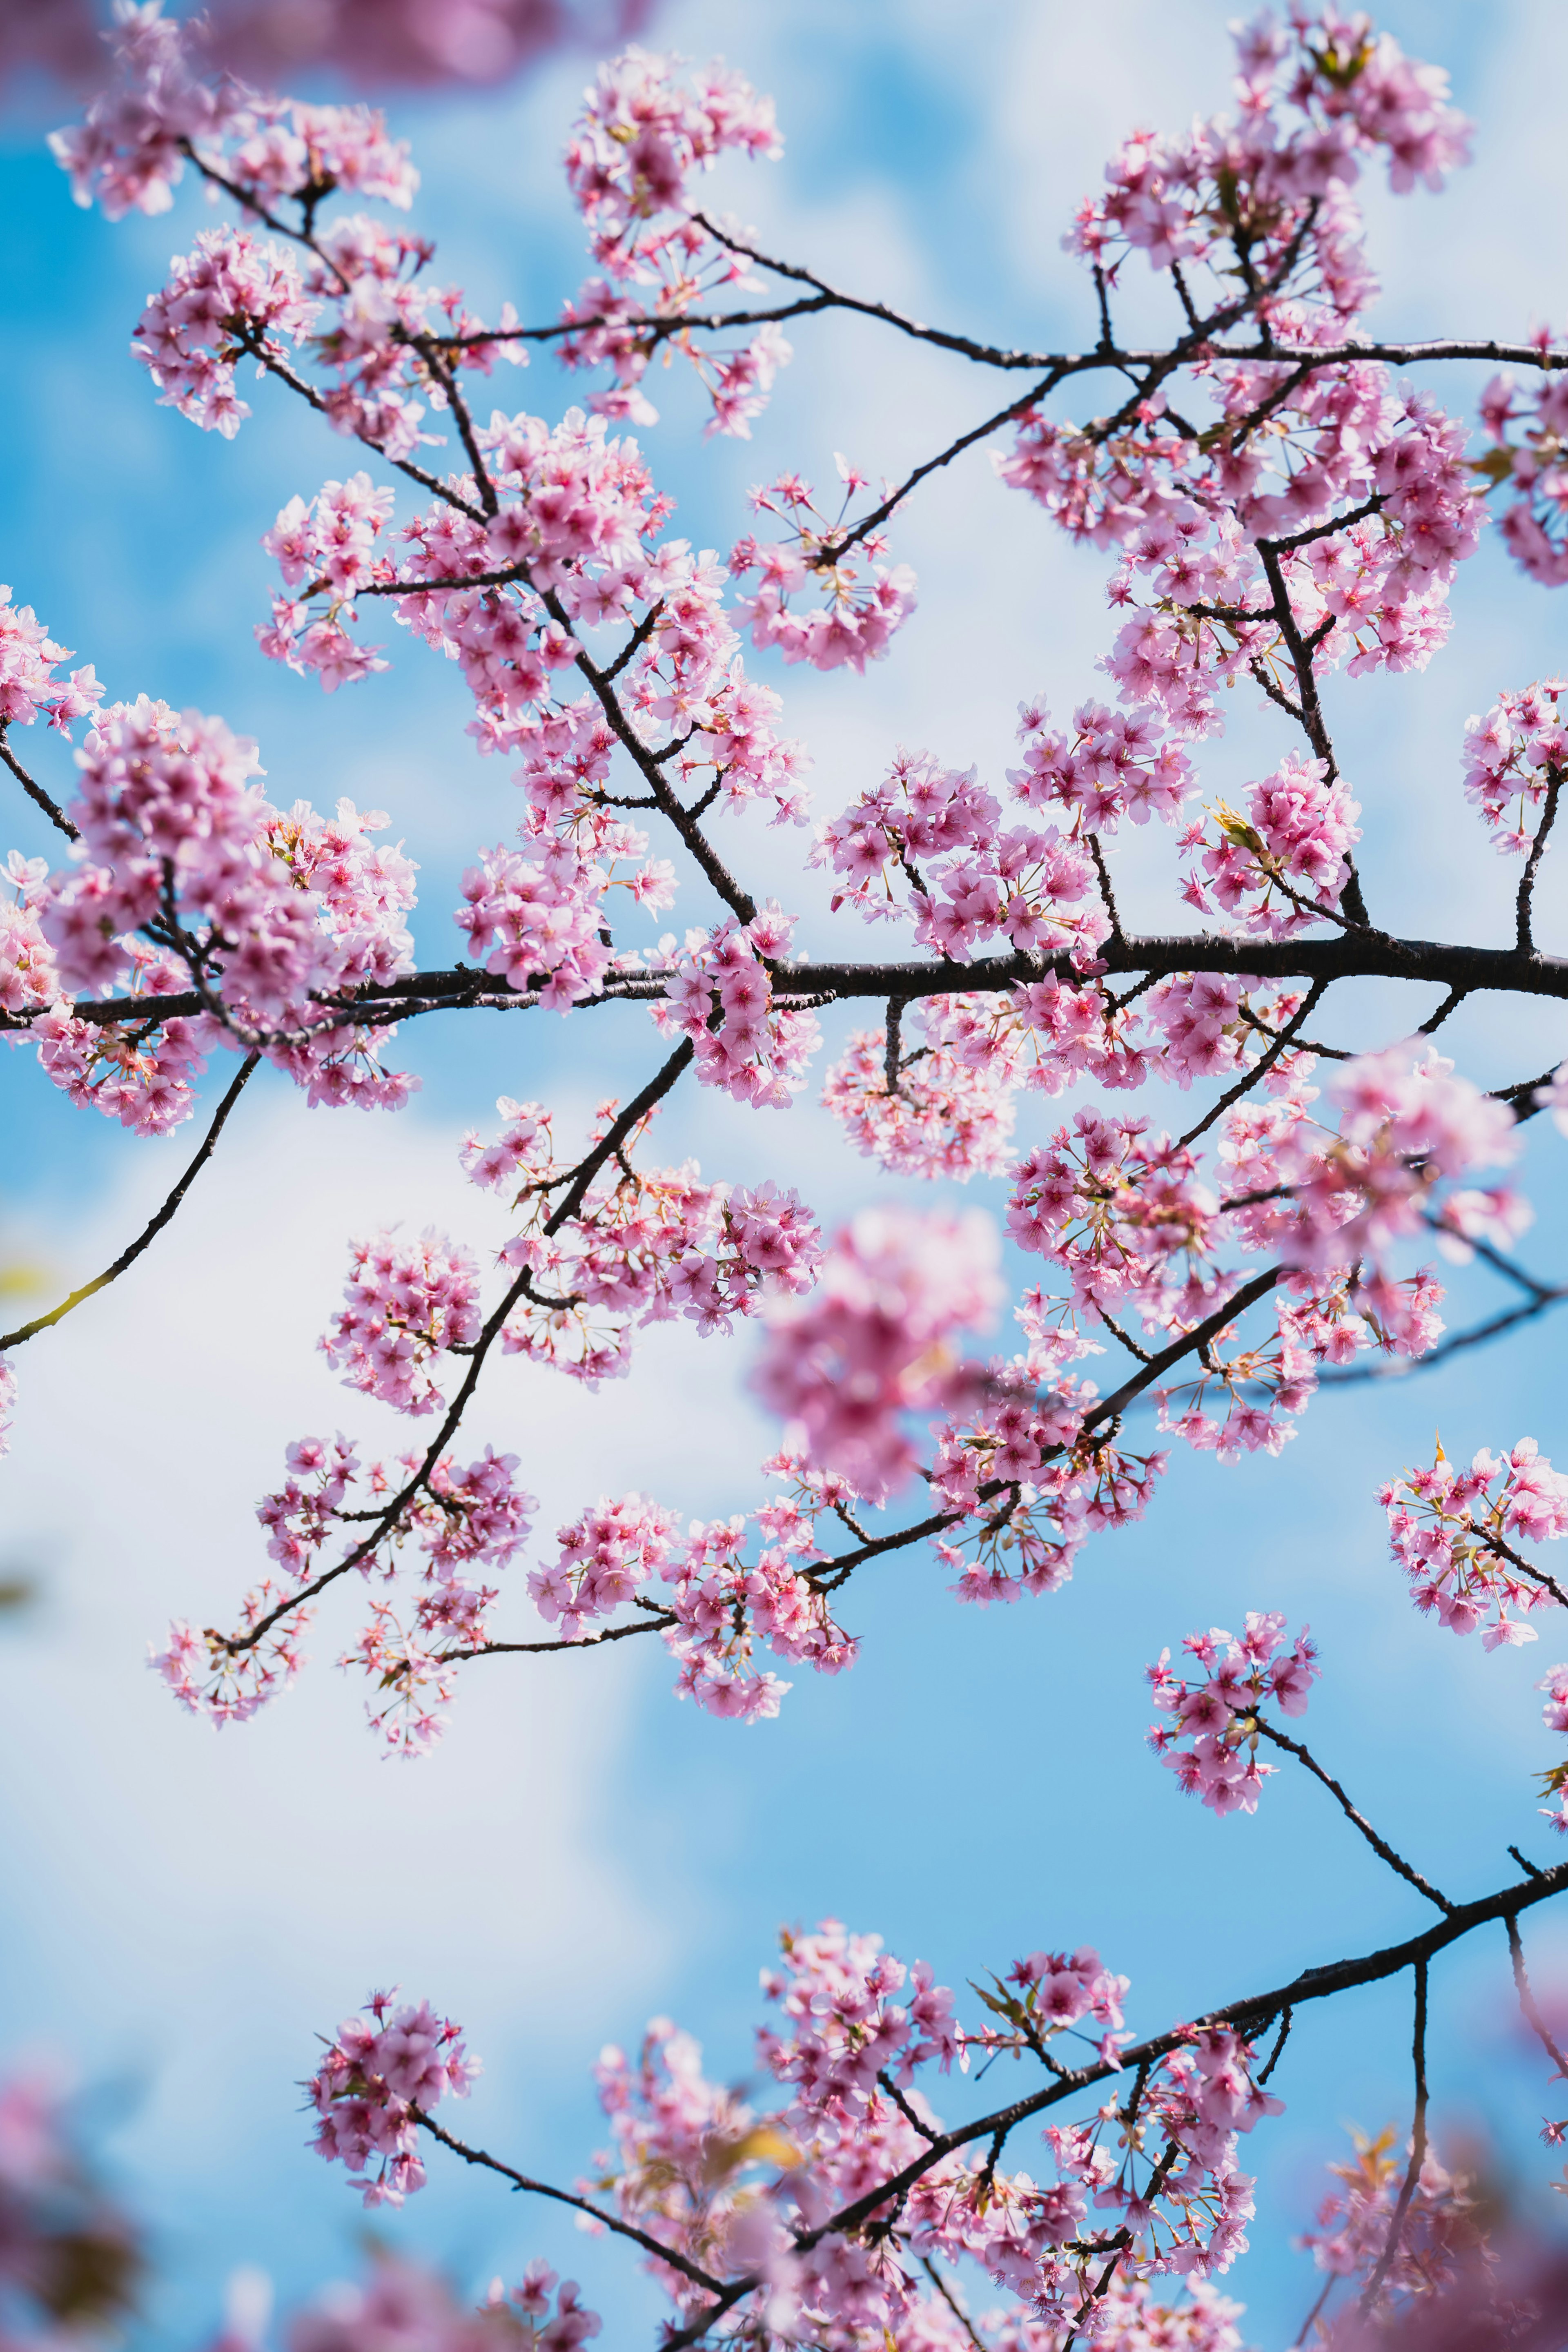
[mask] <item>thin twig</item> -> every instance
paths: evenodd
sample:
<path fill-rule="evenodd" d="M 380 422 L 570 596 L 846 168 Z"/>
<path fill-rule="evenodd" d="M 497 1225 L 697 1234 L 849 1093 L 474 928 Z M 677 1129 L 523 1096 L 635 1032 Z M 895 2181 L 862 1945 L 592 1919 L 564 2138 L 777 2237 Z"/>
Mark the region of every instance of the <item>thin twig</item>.
<path fill-rule="evenodd" d="M 1275 1727 L 1256 1712 L 1249 1712 L 1240 1719 L 1247 1728 L 1254 1728 L 1265 1738 L 1295 1757 L 1332 1792 L 1346 1815 L 1384 1862 L 1446 1915 L 1454 1916 L 1457 1907 L 1387 1843 L 1353 1803 L 1340 1783 L 1320 1765 L 1306 1748 Z"/>
<path fill-rule="evenodd" d="M 1539 2008 L 1530 1983 L 1516 1917 L 1511 1913 L 1504 1921 L 1509 1940 L 1512 1969 L 1521 2011 L 1558 2069 L 1558 2079 L 1568 2081 L 1568 2061 L 1553 2038 Z"/>
<path fill-rule="evenodd" d="M 1210 1110 L 1179 1139 L 1177 1149 L 1188 1147 L 1218 1120 L 1225 1111 L 1259 1084 L 1297 1037 L 1302 1026 L 1331 984 L 1328 981 L 1314 982 L 1296 1013 L 1279 1032 L 1270 1032 L 1273 1041 L 1255 1063 L 1245 1068 L 1240 1078 L 1220 1097 Z"/>
<path fill-rule="evenodd" d="M 57 1323 L 73 1309 L 118 1278 L 140 1257 L 175 1214 L 193 1181 L 210 1158 L 232 1108 L 258 1063 L 259 1056 L 253 1052 L 245 1062 L 224 1097 L 203 1141 L 172 1192 L 140 1234 L 106 1270 L 69 1295 L 48 1312 L 9 1333 L 0 1335 L 0 1352 L 15 1348 Z"/>
<path fill-rule="evenodd" d="M 1414 1962 L 1415 1987 L 1413 2058 L 1415 2080 L 1415 2111 L 1410 2159 L 1384 2248 L 1360 2301 L 1363 2314 L 1373 2311 L 1377 2294 L 1396 2258 L 1408 2210 L 1417 2184 L 1427 2151 L 1427 2117 L 1428 2095 L 1426 2069 L 1426 2036 L 1427 2000 L 1427 1959 L 1424 1955 Z"/>
<path fill-rule="evenodd" d="M 22 785 L 25 791 L 55 827 L 74 843 L 80 838 L 78 829 L 21 764 L 10 748 L 7 739 L 7 723 L 0 719 L 0 759 Z"/>
<path fill-rule="evenodd" d="M 1532 897 L 1537 872 L 1556 817 L 1563 771 L 1554 765 L 1549 771 L 1549 782 L 1542 820 L 1533 837 L 1517 894 L 1516 945 L 1521 952 L 1533 952 L 1532 919 Z"/>
<path fill-rule="evenodd" d="M 583 2198 L 527 2176 L 510 2165 L 458 2139 L 426 2112 L 414 2107 L 413 2119 L 444 2147 L 470 2165 L 492 2171 L 509 2180 L 516 2190 L 537 2194 L 591 2216 L 596 2224 L 632 2242 L 709 2293 L 721 2292 L 720 2282 L 678 2251 Z"/>
<path fill-rule="evenodd" d="M 409 1479 L 381 1512 L 377 1525 L 340 1559 L 290 1594 L 241 1634 L 216 1637 L 232 1656 L 255 1648 L 273 1626 L 370 1557 L 398 1523 L 405 1508 L 421 1494 L 458 1426 L 476 1388 L 486 1359 L 525 1290 L 527 1269 L 515 1280 L 483 1327 L 465 1375 L 436 1433 Z M 691 1042 L 685 1039 L 580 1161 L 564 1195 L 544 1224 L 544 1234 L 549 1237 L 577 1213 L 595 1176 L 625 1139 L 679 1079 L 695 1056 Z"/>

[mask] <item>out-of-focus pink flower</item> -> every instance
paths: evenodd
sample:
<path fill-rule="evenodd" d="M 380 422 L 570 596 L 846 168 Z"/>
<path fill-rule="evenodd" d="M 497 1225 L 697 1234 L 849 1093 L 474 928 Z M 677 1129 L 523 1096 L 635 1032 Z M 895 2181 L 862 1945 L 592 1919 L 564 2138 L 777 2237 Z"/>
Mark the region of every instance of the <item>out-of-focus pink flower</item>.
<path fill-rule="evenodd" d="M 827 1257 L 819 1288 L 804 1300 L 780 1300 L 770 1312 L 768 1346 L 755 1377 L 758 1391 L 768 1404 L 802 1430 L 810 1459 L 819 1467 L 842 1474 L 866 1496 L 879 1499 L 909 1475 L 916 1456 L 899 1423 L 905 1411 L 954 1409 L 969 1393 L 974 1381 L 951 1345 L 958 1330 L 989 1322 L 999 1302 L 998 1241 L 993 1222 L 980 1212 L 952 1218 L 892 1209 L 863 1212 L 838 1236 Z"/>

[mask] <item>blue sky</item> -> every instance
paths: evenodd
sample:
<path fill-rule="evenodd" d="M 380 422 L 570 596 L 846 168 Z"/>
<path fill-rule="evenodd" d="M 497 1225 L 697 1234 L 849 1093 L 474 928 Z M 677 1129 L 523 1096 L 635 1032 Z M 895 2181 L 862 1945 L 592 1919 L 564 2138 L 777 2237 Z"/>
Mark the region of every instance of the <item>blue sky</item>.
<path fill-rule="evenodd" d="M 382 1766 L 329 1659 L 351 1620 L 322 1623 L 314 1670 L 270 1717 L 221 1738 L 176 1716 L 139 1660 L 173 1610 L 208 1622 L 257 1568 L 252 1507 L 291 1435 L 340 1425 L 385 1445 L 394 1424 L 336 1388 L 313 1354 L 354 1230 L 392 1217 L 490 1235 L 455 1147 L 502 1092 L 583 1106 L 646 1068 L 652 1040 L 632 1013 L 573 1022 L 428 1021 L 409 1035 L 425 1091 L 397 1122 L 309 1112 L 281 1086 L 258 1086 L 160 1256 L 25 1355 L 15 1454 L 0 1472 L 0 1570 L 37 1576 L 40 1602 L 1 1636 L 0 1850 L 14 1895 L 0 1958 L 8 2043 L 70 2053 L 170 2265 L 159 2340 L 194 2340 L 236 2263 L 268 2268 L 286 2301 L 354 2263 L 358 2207 L 305 2149 L 294 2090 L 320 2030 L 391 1978 L 461 2016 L 489 2069 L 463 2126 L 538 2173 L 570 2175 L 598 2141 L 588 2071 L 601 2043 L 673 2013 L 738 2076 L 776 1926 L 837 1913 L 957 1984 L 1031 1948 L 1092 1942 L 1131 1977 L 1140 2028 L 1414 1928 L 1422 1907 L 1386 1880 L 1315 1788 L 1278 1778 L 1255 1821 L 1213 1822 L 1145 1753 L 1143 1664 L 1190 1629 L 1270 1606 L 1312 1621 L 1327 1668 L 1309 1717 L 1312 1744 L 1400 1845 L 1455 1893 L 1500 1884 L 1508 1839 L 1546 1854 L 1527 1775 L 1553 1759 L 1531 1689 L 1555 1642 L 1489 1658 L 1410 1615 L 1372 1496 L 1400 1463 L 1531 1434 L 1565 1453 L 1556 1330 L 1401 1386 L 1322 1397 L 1281 1463 L 1178 1461 L 1146 1522 L 1089 1548 L 1069 1589 L 1005 1613 L 957 1610 L 925 1554 L 888 1560 L 852 1594 L 862 1663 L 837 1682 L 800 1675 L 778 1723 L 740 1730 L 674 1704 L 664 1655 L 486 1664 L 461 1696 L 446 1747 L 418 1769 Z M 126 344 L 142 299 L 204 219 L 201 205 L 115 228 L 74 210 L 30 123 L 0 155 L 9 239 L 0 275 L 5 576 L 111 688 L 214 709 L 260 740 L 275 797 L 381 804 L 422 865 L 421 953 L 446 962 L 460 868 L 516 821 L 505 770 L 472 755 L 457 677 L 401 642 L 390 675 L 332 698 L 261 662 L 249 639 L 270 583 L 258 539 L 279 506 L 353 458 L 266 395 L 232 447 L 157 408 Z M 1121 131 L 1223 102 L 1226 5 L 1113 0 L 1089 24 L 1060 5 L 714 4 L 666 7 L 661 34 L 690 55 L 719 48 L 778 95 L 789 159 L 723 184 L 768 244 L 941 320 L 1045 345 L 1088 331 L 1082 281 L 1057 248 L 1061 228 Z M 901 519 L 898 550 L 921 573 L 921 612 L 867 680 L 781 675 L 789 724 L 812 745 L 819 806 L 834 811 L 905 740 L 998 772 L 1020 696 L 1092 694 L 1105 635 L 1096 562 L 1062 548 L 976 453 Z M 1568 317 L 1563 161 L 1554 122 L 1568 29 L 1549 5 L 1389 11 L 1408 45 L 1447 64 L 1479 127 L 1476 164 L 1447 198 L 1371 204 L 1390 331 L 1512 332 Z M 1506 880 L 1460 799 L 1457 748 L 1467 713 L 1563 664 L 1561 610 L 1487 550 L 1459 582 L 1455 641 L 1425 678 L 1335 687 L 1333 721 L 1362 798 L 1379 914 L 1423 935 L 1506 937 Z M 654 1333 L 626 1390 L 590 1402 L 509 1364 L 488 1384 L 471 1433 L 522 1452 L 547 1532 L 596 1492 L 641 1486 L 696 1514 L 746 1507 L 772 1433 L 737 1387 L 750 1349 Z M 754 445 L 709 444 L 678 377 L 647 446 L 696 543 L 727 545 L 752 481 L 787 463 L 826 478 L 834 448 L 895 476 L 995 402 L 961 365 L 850 324 L 810 324 Z M 517 93 L 400 108 L 426 178 L 419 217 L 477 300 L 547 318 L 584 266 L 554 163 L 582 69 L 562 63 Z M 1382 1988 L 1302 2021 L 1278 2083 L 1289 2110 L 1260 2143 L 1258 2249 L 1233 2278 L 1260 2346 L 1290 2341 L 1312 2287 L 1289 2247 L 1347 2117 L 1375 2128 L 1406 2113 L 1405 1990 Z M 20 1054 L 0 1060 L 1 1252 L 73 1282 L 114 1255 L 190 1147 L 134 1142 L 67 1108 Z M 543 2251 L 588 2282 L 619 2343 L 653 2301 L 623 2263 L 482 2185 L 444 2175 L 387 2232 L 481 2280 Z M 1501 1934 L 1436 1972 L 1438 2116 L 1508 2126 L 1528 2163 L 1537 2084 L 1515 2060 Z M 671 1111 L 668 1143 L 714 1172 L 798 1181 L 828 1218 L 887 1188 L 809 1108 L 785 1119 L 702 1098 Z M 1449 1025 L 1461 1065 L 1487 1084 L 1531 1074 L 1565 1050 L 1552 1017 L 1478 1007 Z M 1524 1254 L 1548 1274 L 1568 1263 L 1560 1136 L 1539 1121 L 1525 1168 L 1540 1215 Z M 1280 756 L 1270 722 L 1241 708 L 1204 763 L 1206 793 L 1231 794 Z M 1336 1034 L 1370 1045 L 1424 1018 L 1430 993 L 1348 990 Z M 553 416 L 573 391 L 541 365 L 497 395 Z M 1160 868 L 1140 836 L 1124 903 L 1155 910 Z M 764 872 L 779 837 L 744 833 L 736 852 Z M 1548 866 L 1542 902 L 1552 938 L 1568 910 Z M 1493 1296 L 1466 1280 L 1456 1323 Z M 23 809 L 9 839 L 44 846 Z"/>

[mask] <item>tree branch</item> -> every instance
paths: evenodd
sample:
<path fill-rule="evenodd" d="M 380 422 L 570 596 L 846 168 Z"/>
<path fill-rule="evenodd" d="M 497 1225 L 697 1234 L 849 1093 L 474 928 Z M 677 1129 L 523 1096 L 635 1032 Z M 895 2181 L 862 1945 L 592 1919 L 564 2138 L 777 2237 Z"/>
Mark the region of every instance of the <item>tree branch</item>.
<path fill-rule="evenodd" d="M 1404 1861 L 1353 1804 L 1341 1784 L 1316 1761 L 1305 1746 L 1284 1734 L 1255 1712 L 1249 1712 L 1240 1719 L 1247 1727 L 1255 1729 L 1270 1741 L 1297 1758 L 1334 1797 L 1347 1817 L 1385 1863 L 1448 1916 L 1454 1915 L 1456 1906 L 1420 1874 Z"/>
<path fill-rule="evenodd" d="M 204 1140 L 170 1194 L 140 1234 L 106 1270 L 63 1299 L 55 1308 L 13 1331 L 0 1336 L 0 1353 L 16 1347 L 58 1322 L 75 1307 L 117 1279 L 141 1256 L 178 1210 L 189 1188 L 210 1158 L 231 1111 L 258 1063 L 259 1055 L 253 1052 L 246 1060 L 222 1100 Z"/>

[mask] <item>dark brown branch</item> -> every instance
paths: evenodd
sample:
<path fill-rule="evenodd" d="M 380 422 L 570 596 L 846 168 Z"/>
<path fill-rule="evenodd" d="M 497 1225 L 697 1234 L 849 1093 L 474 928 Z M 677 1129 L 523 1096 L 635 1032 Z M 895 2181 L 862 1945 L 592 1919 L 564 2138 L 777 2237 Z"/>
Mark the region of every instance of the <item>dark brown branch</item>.
<path fill-rule="evenodd" d="M 1316 756 L 1325 762 L 1325 782 L 1333 783 L 1338 774 L 1337 762 L 1318 694 L 1312 649 L 1302 637 L 1280 562 L 1280 543 L 1261 538 L 1256 543 L 1271 593 L 1274 613 L 1296 677 L 1300 704 L 1300 720 Z M 1343 906 L 1353 925 L 1365 926 L 1369 919 L 1354 860 L 1346 854 L 1347 880 L 1342 894 Z"/>
<path fill-rule="evenodd" d="M 1110 939 L 1119 947 L 1124 947 L 1125 942 L 1108 866 L 1098 835 L 1091 830 L 1086 835 L 1095 870 L 1098 887 L 1103 907 L 1111 926 Z"/>
<path fill-rule="evenodd" d="M 416 1471 L 380 1513 L 376 1526 L 340 1560 L 316 1576 L 263 1616 L 243 1634 L 218 1638 L 232 1656 L 252 1650 L 280 1621 L 371 1556 L 424 1487 L 458 1426 L 476 1388 L 486 1359 L 510 1315 L 524 1295 L 528 1272 L 522 1271 L 483 1326 L 463 1380 Z M 551 1236 L 579 1210 L 594 1178 L 639 1124 L 676 1083 L 693 1059 L 694 1048 L 685 1040 L 635 1098 L 620 1114 L 578 1167 L 562 1199 L 545 1223 L 544 1233 Z"/>
<path fill-rule="evenodd" d="M 884 1091 L 891 1097 L 900 1094 L 903 1003 L 897 996 L 890 996 L 886 1006 L 884 1045 Z"/>
<path fill-rule="evenodd" d="M 902 2197 L 946 2156 L 980 2139 L 1005 2136 L 1021 2123 L 1117 2074 L 1155 2063 L 1188 2043 L 1195 2027 L 1228 2026 L 1249 2035 L 1283 2010 L 1385 1979 L 1430 1958 L 1481 1925 L 1512 1917 L 1568 1888 L 1568 1862 L 1537 1876 L 1464 1905 L 1418 1935 L 1400 1944 L 1304 1971 L 1288 1985 L 1225 2004 L 1120 2053 L 1114 2063 L 1100 2060 L 1080 2068 L 1002 2109 L 943 2133 L 899 2172 L 882 2181 L 820 2224 L 797 2236 L 797 2248 L 805 2252 L 829 2236 L 853 2232 L 884 2204 Z M 720 2317 L 763 2283 L 758 2273 L 726 2284 L 720 2296 L 688 2326 L 665 2339 L 664 2352 L 686 2352 Z"/>
<path fill-rule="evenodd" d="M 1249 1066 L 1236 1083 L 1223 1093 L 1212 1108 L 1179 1139 L 1178 1148 L 1187 1147 L 1217 1122 L 1225 1111 L 1259 1084 L 1299 1034 L 1304 1024 L 1330 984 L 1327 981 L 1314 982 L 1293 1017 L 1278 1032 L 1267 1032 L 1273 1040 L 1255 1064 Z"/>
<path fill-rule="evenodd" d="M 78 830 L 54 801 L 21 764 L 10 748 L 7 739 L 7 723 L 0 720 L 0 759 L 22 785 L 24 790 L 54 826 L 73 842 L 80 838 Z"/>
<path fill-rule="evenodd" d="M 825 538 L 816 562 L 820 568 L 830 568 L 886 520 L 923 479 L 951 463 L 959 455 L 1022 414 L 1054 389 L 1059 377 L 1053 372 L 1036 384 L 1028 393 L 980 424 L 965 431 L 930 459 L 924 461 L 879 505 L 848 530 Z"/>
<path fill-rule="evenodd" d="M 17 1346 L 59 1321 L 74 1308 L 114 1281 L 138 1259 L 175 1214 L 192 1183 L 211 1157 L 225 1125 L 239 1096 L 257 1065 L 259 1056 L 253 1052 L 246 1060 L 222 1100 L 203 1141 L 172 1192 L 140 1234 L 106 1270 L 69 1295 L 53 1309 L 9 1333 L 0 1335 L 0 1353 Z"/>
<path fill-rule="evenodd" d="M 489 1642 L 444 1655 L 441 1663 L 460 1663 L 466 1658 L 499 1654 L 533 1654 L 586 1649 L 634 1635 L 660 1631 L 678 1622 L 669 1612 L 661 1612 L 658 1615 L 608 1628 L 595 1634 L 578 1638 L 528 1642 Z"/>
<path fill-rule="evenodd" d="M 493 2171 L 508 2180 L 516 2190 L 537 2194 L 590 2215 L 598 2225 L 635 2243 L 709 2293 L 721 2293 L 721 2283 L 676 2250 L 581 2197 L 528 2177 L 508 2164 L 470 2146 L 455 2137 L 425 2112 L 414 2108 L 414 2120 L 443 2146 L 472 2166 Z"/>
<path fill-rule="evenodd" d="M 1275 2045 L 1265 2064 L 1256 2078 L 1258 2087 L 1263 2087 L 1276 2069 L 1290 2036 L 1293 2013 L 1291 2009 L 1288 2004 L 1283 2011 Z"/>
<path fill-rule="evenodd" d="M 1534 1997 L 1529 1979 L 1516 1918 L 1511 1915 L 1505 1921 L 1509 1940 L 1513 1976 L 1522 2014 L 1557 2067 L 1557 2079 L 1568 2081 L 1568 2061 L 1552 2035 Z"/>
<path fill-rule="evenodd" d="M 1533 837 L 1517 894 L 1516 945 L 1521 954 L 1534 951 L 1531 923 L 1533 892 L 1537 872 L 1557 814 L 1563 775 L 1561 769 L 1553 765 L 1549 772 L 1549 782 L 1542 819 Z"/>
<path fill-rule="evenodd" d="M 1373 930 L 1355 929 L 1339 936 L 1278 940 L 1237 938 L 1222 933 L 1131 935 L 1103 943 L 1100 953 L 1109 973 L 1139 973 L 1148 982 L 1172 973 L 1203 971 L 1267 981 L 1390 978 L 1458 989 L 1568 1001 L 1568 958 L 1401 938 Z M 946 959 L 846 963 L 806 961 L 781 966 L 776 977 L 791 995 L 861 1000 L 899 995 L 909 1000 L 950 992 L 957 984 L 971 993 L 998 993 L 1051 974 L 1075 983 L 1081 977 L 1066 953 L 1051 956 L 1019 951 L 957 964 Z M 460 967 L 420 972 L 319 1001 L 323 1013 L 339 1013 L 346 1023 L 397 1019 L 403 1001 L 451 998 L 455 1008 L 477 991 L 500 999 L 509 991 L 493 976 Z M 96 1024 L 194 1016 L 205 1008 L 194 990 L 165 995 L 77 1000 L 70 1008 L 75 1018 Z M 647 976 L 610 974 L 604 982 L 603 998 L 648 991 Z M 1498 1099 L 1519 1100 L 1552 1080 L 1555 1066 L 1541 1076 L 1498 1093 Z M 0 1013 L 0 1030 L 26 1029 L 37 1015 Z"/>
<path fill-rule="evenodd" d="M 1463 985 L 1450 988 L 1434 1013 L 1418 1026 L 1415 1034 L 1418 1035 L 1432 1035 L 1445 1023 L 1465 1000 L 1469 992 Z"/>
<path fill-rule="evenodd" d="M 1445 1914 L 1453 1916 L 1456 1906 L 1411 1865 L 1405 1862 L 1354 1805 L 1340 1783 L 1321 1766 L 1303 1745 L 1286 1735 L 1254 1712 L 1240 1718 L 1247 1728 L 1254 1728 L 1266 1738 L 1299 1759 L 1335 1798 L 1344 1813 L 1383 1861 Z"/>
<path fill-rule="evenodd" d="M 1396 2256 L 1408 2210 L 1417 2185 L 1427 2149 L 1427 2118 L 1428 2094 L 1426 2068 L 1426 2037 L 1427 2001 L 1427 1959 L 1424 1955 L 1414 1962 L 1415 1997 L 1413 2062 L 1415 2079 L 1415 2109 L 1410 2158 L 1384 2248 L 1361 2299 L 1362 2312 L 1370 2313 L 1375 2307 L 1377 2294 Z"/>

